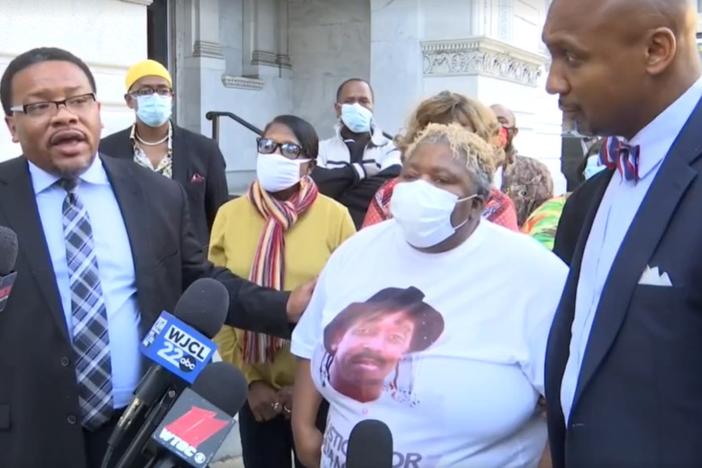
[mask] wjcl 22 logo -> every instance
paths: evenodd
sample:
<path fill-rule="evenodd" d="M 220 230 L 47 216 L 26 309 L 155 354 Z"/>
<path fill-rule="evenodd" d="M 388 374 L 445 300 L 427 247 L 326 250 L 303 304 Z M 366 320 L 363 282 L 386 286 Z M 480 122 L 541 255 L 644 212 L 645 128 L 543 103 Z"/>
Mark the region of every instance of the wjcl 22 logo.
<path fill-rule="evenodd" d="M 156 352 L 159 356 L 184 372 L 193 372 L 197 366 L 197 362 L 205 362 L 211 352 L 211 347 L 208 347 L 188 333 L 174 324 L 170 324 L 164 335 L 163 347 Z"/>
<path fill-rule="evenodd" d="M 196 330 L 167 312 L 163 312 L 154 324 L 142 343 L 141 349 L 142 353 L 158 364 L 179 376 L 191 384 L 203 368 L 210 362 L 216 346 L 214 342 Z"/>

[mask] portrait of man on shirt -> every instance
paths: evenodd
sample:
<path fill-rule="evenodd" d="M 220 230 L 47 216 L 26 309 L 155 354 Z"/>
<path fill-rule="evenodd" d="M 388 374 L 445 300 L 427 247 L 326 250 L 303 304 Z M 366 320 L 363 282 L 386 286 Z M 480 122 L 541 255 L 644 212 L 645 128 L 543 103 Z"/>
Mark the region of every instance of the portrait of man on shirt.
<path fill-rule="evenodd" d="M 423 351 L 435 342 L 443 331 L 444 321 L 440 313 L 423 301 L 424 294 L 415 287 L 403 288 L 385 288 L 363 303 L 353 303 L 348 306 L 328 324 L 324 331 L 324 345 L 327 355 L 325 376 L 336 391 L 359 402 L 365 403 L 377 400 L 382 393 L 387 376 L 397 369 L 400 362 L 408 354 Z"/>

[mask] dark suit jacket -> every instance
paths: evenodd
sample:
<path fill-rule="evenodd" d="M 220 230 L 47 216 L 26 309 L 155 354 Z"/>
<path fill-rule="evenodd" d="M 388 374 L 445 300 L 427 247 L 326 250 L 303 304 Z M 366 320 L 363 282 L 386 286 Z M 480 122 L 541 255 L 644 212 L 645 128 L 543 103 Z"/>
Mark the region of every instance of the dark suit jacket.
<path fill-rule="evenodd" d="M 549 337 L 545 378 L 549 433 L 554 467 L 678 467 L 699 466 L 701 461 L 702 421 L 702 260 L 702 178 L 697 177 L 702 168 L 702 105 L 698 105 L 664 161 L 629 229 L 613 264 L 598 306 L 581 368 L 567 430 L 561 408 L 561 382 L 568 357 L 577 286 L 585 244 L 612 172 L 605 172 L 588 181 L 578 196 L 569 198 L 567 205 L 571 218 L 563 222 L 578 222 L 584 227 L 577 237 L 568 233 L 569 240 L 562 239 L 563 252 L 572 251 L 571 269 Z M 669 275 L 673 287 L 638 284 L 646 266 L 658 268 Z M 565 233 L 560 225 L 558 235 Z"/>
<path fill-rule="evenodd" d="M 80 423 L 76 423 L 74 415 L 78 415 L 78 395 L 72 350 L 46 241 L 42 229 L 26 160 L 21 157 L 0 164 L 0 225 L 8 226 L 18 234 L 19 252 L 16 266 L 17 280 L 6 307 L 0 315 L 0 466 L 16 468 L 34 467 L 81 468 L 85 467 L 83 437 Z M 200 244 L 191 233 L 185 193 L 177 183 L 128 161 L 101 157 L 123 215 L 134 259 L 138 301 L 144 330 L 148 329 L 162 310 L 172 310 L 182 291 L 197 278 L 208 276 L 221 280 L 231 293 L 228 323 L 241 328 L 249 328 L 281 336 L 290 336 L 285 314 L 286 294 L 260 288 L 206 262 Z"/>
<path fill-rule="evenodd" d="M 605 170 L 593 176 L 590 183 L 580 185 L 569 197 L 560 216 L 553 251 L 557 255 L 569 266 L 571 263 L 575 248 L 589 210 L 598 206 L 613 172 L 609 170 Z"/>
<path fill-rule="evenodd" d="M 204 247 L 208 245 L 210 230 L 219 207 L 228 200 L 228 191 L 226 179 L 224 158 L 218 146 L 213 140 L 180 127 L 173 125 L 172 157 L 173 161 L 173 179 L 184 187 L 188 198 L 191 221 L 196 235 Z M 130 140 L 131 127 L 103 138 L 100 143 L 100 152 L 113 157 L 133 160 L 134 155 L 133 146 Z"/>

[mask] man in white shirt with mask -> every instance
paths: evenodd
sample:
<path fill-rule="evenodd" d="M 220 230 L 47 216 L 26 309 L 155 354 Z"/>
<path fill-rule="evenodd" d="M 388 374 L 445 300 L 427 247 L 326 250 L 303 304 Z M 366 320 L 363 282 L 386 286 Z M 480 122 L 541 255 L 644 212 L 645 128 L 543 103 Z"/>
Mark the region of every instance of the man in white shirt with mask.
<path fill-rule="evenodd" d="M 397 177 L 401 167 L 400 154 L 391 140 L 385 136 L 375 123 L 373 116 L 374 96 L 372 88 L 368 82 L 359 78 L 352 78 L 343 82 L 338 89 L 334 106 L 338 120 L 333 137 L 320 142 L 317 164 L 312 176 L 322 193 L 335 199 L 345 205 L 349 210 L 357 228 L 361 226 L 371 198 L 377 190 L 386 180 Z"/>

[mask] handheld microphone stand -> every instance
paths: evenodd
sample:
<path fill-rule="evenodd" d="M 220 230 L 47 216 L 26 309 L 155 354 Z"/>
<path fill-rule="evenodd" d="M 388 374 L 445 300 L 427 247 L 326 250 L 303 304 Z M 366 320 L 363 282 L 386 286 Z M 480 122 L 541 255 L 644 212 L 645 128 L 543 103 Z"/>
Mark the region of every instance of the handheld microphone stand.
<path fill-rule="evenodd" d="M 114 468 L 133 468 L 139 466 L 135 464 L 142 453 L 144 448 L 148 445 L 151 435 L 177 398 L 178 394 L 174 389 L 170 389 L 154 407 L 147 416 L 144 422 L 121 457 L 118 461 Z"/>

